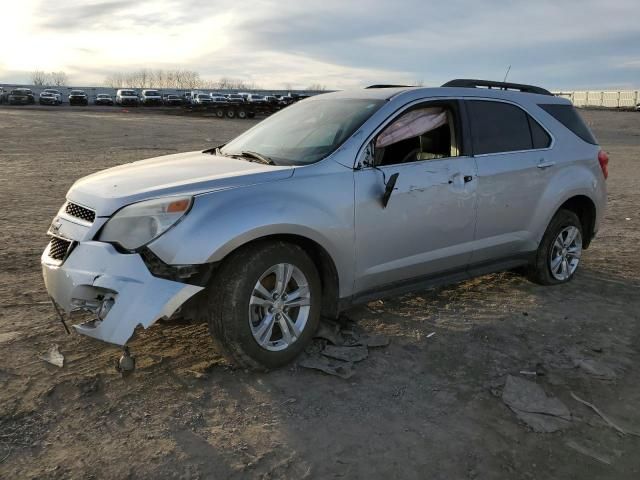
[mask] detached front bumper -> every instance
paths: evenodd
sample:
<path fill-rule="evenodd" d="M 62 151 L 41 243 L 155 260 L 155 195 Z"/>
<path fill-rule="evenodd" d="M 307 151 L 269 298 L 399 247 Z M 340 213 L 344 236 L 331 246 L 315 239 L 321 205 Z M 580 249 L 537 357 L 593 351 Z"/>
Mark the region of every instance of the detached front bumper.
<path fill-rule="evenodd" d="M 52 259 L 48 247 L 44 252 L 41 260 L 45 285 L 50 296 L 65 312 L 88 311 L 96 314 L 96 320 L 73 326 L 79 333 L 116 345 L 125 345 L 138 325 L 147 328 L 161 318 L 168 318 L 187 300 L 203 288 L 201 287 L 155 277 L 151 274 L 139 254 L 120 254 L 112 245 L 102 242 L 89 241 L 77 243 L 63 263 Z"/>

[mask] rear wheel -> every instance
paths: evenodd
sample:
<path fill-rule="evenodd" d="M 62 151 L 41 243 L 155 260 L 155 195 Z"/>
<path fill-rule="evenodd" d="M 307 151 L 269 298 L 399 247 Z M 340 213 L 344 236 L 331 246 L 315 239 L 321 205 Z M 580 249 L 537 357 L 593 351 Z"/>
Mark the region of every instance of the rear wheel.
<path fill-rule="evenodd" d="M 243 119 L 247 118 L 247 112 L 245 110 L 241 109 L 239 111 L 238 109 L 237 115 L 239 119 Z"/>
<path fill-rule="evenodd" d="M 221 351 L 232 363 L 243 368 L 262 369 L 277 368 L 290 362 L 306 347 L 316 330 L 320 319 L 321 285 L 319 275 L 313 262 L 298 245 L 278 241 L 255 244 L 237 251 L 224 261 L 210 286 L 205 289 L 200 302 L 199 316 L 208 322 L 211 335 Z"/>
<path fill-rule="evenodd" d="M 221 118 L 223 118 L 225 114 L 224 109 L 220 108 L 217 108 L 215 111 L 215 113 L 216 117 Z"/>
<path fill-rule="evenodd" d="M 227 118 L 235 118 L 236 114 L 236 111 L 233 109 L 228 109 L 226 113 Z"/>
<path fill-rule="evenodd" d="M 582 251 L 582 241 L 583 235 L 581 221 L 574 212 L 567 210 L 560 210 L 552 219 L 539 246 L 534 263 L 529 270 L 529 276 L 532 281 L 544 285 L 551 285 L 565 283 L 572 279 L 578 267 Z"/>

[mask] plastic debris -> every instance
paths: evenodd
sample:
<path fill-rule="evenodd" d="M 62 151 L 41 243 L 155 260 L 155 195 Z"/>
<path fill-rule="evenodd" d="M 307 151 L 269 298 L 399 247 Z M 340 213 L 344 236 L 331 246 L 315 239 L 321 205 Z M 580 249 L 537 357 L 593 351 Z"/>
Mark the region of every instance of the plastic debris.
<path fill-rule="evenodd" d="M 506 381 L 502 394 L 502 400 L 517 416 L 520 420 L 527 424 L 534 432 L 549 433 L 557 431 L 570 425 L 571 417 L 570 411 L 558 398 L 548 397 L 542 388 L 534 382 L 509 375 Z"/>
<path fill-rule="evenodd" d="M 590 408 L 602 418 L 609 426 L 617 431 L 623 435 L 630 434 L 636 436 L 640 436 L 640 434 L 635 432 L 625 430 L 616 424 L 593 404 L 582 399 L 576 395 L 571 391 L 571 396 L 577 401 Z"/>
<path fill-rule="evenodd" d="M 327 357 L 347 362 L 358 362 L 368 358 L 368 350 L 366 346 L 337 346 L 327 345 L 321 353 Z"/>
<path fill-rule="evenodd" d="M 343 345 L 343 340 L 340 331 L 340 327 L 337 323 L 322 321 L 314 337 L 324 339 L 335 345 Z"/>
<path fill-rule="evenodd" d="M 430 338 L 436 334 L 435 330 L 434 332 L 429 333 L 426 338 Z"/>
<path fill-rule="evenodd" d="M 327 374 L 340 377 L 344 379 L 348 379 L 354 375 L 353 363 L 349 362 L 344 362 L 333 360 L 323 356 L 308 356 L 300 360 L 299 364 L 301 367 L 319 370 Z"/>
<path fill-rule="evenodd" d="M 59 347 L 57 344 L 53 344 L 47 352 L 47 353 L 39 357 L 40 359 L 45 361 L 55 366 L 62 368 L 64 364 L 64 357 L 59 351 Z"/>

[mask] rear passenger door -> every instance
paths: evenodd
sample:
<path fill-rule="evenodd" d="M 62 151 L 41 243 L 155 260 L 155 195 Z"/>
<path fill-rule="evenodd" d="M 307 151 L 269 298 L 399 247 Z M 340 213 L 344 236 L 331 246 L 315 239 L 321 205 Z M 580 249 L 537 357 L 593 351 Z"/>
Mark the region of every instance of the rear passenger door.
<path fill-rule="evenodd" d="M 505 101 L 475 98 L 464 101 L 471 127 L 473 152 L 477 167 L 477 221 L 474 250 L 471 260 L 471 265 L 501 259 L 519 256 L 536 250 L 538 239 L 532 228 L 532 216 L 549 180 L 553 166 L 549 156 L 552 139 L 549 133 L 521 107 Z"/>

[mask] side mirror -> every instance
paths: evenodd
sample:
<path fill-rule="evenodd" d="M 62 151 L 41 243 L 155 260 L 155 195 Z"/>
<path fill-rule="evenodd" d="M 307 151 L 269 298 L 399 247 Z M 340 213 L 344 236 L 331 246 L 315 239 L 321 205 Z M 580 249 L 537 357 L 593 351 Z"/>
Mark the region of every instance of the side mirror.
<path fill-rule="evenodd" d="M 399 176 L 399 173 L 394 173 L 385 184 L 385 190 L 382 197 L 382 202 L 383 208 L 387 207 L 390 197 L 392 193 L 395 188 L 395 185 Z"/>

